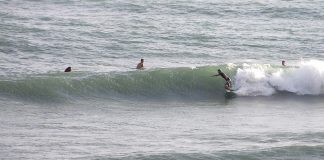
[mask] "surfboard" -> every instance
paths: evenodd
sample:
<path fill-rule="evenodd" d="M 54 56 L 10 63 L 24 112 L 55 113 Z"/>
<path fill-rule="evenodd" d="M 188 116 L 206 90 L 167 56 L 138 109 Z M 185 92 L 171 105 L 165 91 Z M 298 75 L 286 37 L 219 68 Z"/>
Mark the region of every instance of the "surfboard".
<path fill-rule="evenodd" d="M 225 98 L 228 99 L 235 98 L 237 96 L 236 93 L 230 90 L 226 90 L 225 94 Z"/>

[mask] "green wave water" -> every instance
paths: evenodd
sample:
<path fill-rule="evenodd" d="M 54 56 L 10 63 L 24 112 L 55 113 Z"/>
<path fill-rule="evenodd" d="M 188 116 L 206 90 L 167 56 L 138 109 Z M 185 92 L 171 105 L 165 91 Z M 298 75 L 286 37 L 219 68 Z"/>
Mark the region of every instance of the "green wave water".
<path fill-rule="evenodd" d="M 4 80 L 0 81 L 0 94 L 12 97 L 15 97 L 31 99 L 65 99 L 69 97 L 87 96 L 89 97 L 103 95 L 108 96 L 141 97 L 154 98 L 173 97 L 173 96 L 185 98 L 195 97 L 206 98 L 218 97 L 222 95 L 224 90 L 223 87 L 225 82 L 220 78 L 211 77 L 211 75 L 216 74 L 217 68 L 223 68 L 224 72 L 229 72 L 231 76 L 235 73 L 235 69 L 228 70 L 224 64 L 223 66 L 214 67 L 184 68 L 159 69 L 140 71 L 105 73 L 71 73 L 59 73 L 36 75 L 32 75 L 14 80 Z"/>
<path fill-rule="evenodd" d="M 165 98 L 178 99 L 216 99 L 223 98 L 225 92 L 224 87 L 225 81 L 220 77 L 212 77 L 219 68 L 232 79 L 233 87 L 238 96 L 270 96 L 280 92 L 288 92 L 297 95 L 322 95 L 324 92 L 322 77 L 324 76 L 322 63 L 318 61 L 310 61 L 298 67 L 286 67 L 264 64 L 232 64 L 191 68 L 186 67 L 143 70 L 138 70 L 126 72 L 93 73 L 85 72 L 63 73 L 54 73 L 33 75 L 29 75 L 14 79 L 0 80 L 0 94 L 5 96 L 36 100 L 37 99 L 50 100 L 60 99 L 65 100 L 71 98 L 86 97 L 117 98 L 117 97 L 129 99 L 130 98 L 161 99 Z"/>

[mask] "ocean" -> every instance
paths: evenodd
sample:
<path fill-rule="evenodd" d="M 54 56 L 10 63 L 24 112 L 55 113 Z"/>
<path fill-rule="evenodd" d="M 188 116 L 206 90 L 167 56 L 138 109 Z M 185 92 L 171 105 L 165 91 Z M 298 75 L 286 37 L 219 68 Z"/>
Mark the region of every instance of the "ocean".
<path fill-rule="evenodd" d="M 1 0 L 0 8 L 0 159 L 43 159 L 142 160 L 204 160 L 208 159 L 223 160 L 290 160 L 324 160 L 324 1 L 300 0 L 163 0 Z M 235 97 L 225 97 L 224 79 L 214 76 L 219 68 L 232 79 Z M 136 66 L 143 57 L 145 69 L 137 70 Z M 72 72 L 63 72 L 70 65 Z M 280 64 L 284 59 L 286 66 Z"/>

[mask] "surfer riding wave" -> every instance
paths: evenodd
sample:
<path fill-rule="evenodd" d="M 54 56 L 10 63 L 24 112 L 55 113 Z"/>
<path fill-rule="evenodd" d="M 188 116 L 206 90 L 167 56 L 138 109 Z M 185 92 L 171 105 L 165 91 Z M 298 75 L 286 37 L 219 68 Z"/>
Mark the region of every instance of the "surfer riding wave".
<path fill-rule="evenodd" d="M 226 81 L 225 86 L 224 85 L 225 90 L 229 91 L 233 90 L 230 88 L 232 88 L 232 84 L 231 80 L 226 74 L 221 71 L 221 69 L 218 69 L 218 74 L 214 75 L 211 76 L 220 76 Z"/>

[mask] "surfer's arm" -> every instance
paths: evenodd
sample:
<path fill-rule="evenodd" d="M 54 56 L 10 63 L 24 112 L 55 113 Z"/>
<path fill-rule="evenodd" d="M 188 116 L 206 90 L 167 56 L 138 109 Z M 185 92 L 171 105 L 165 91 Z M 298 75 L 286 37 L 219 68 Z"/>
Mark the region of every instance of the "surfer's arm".
<path fill-rule="evenodd" d="M 217 74 L 215 75 L 211 75 L 214 76 L 219 76 L 221 74 Z"/>

